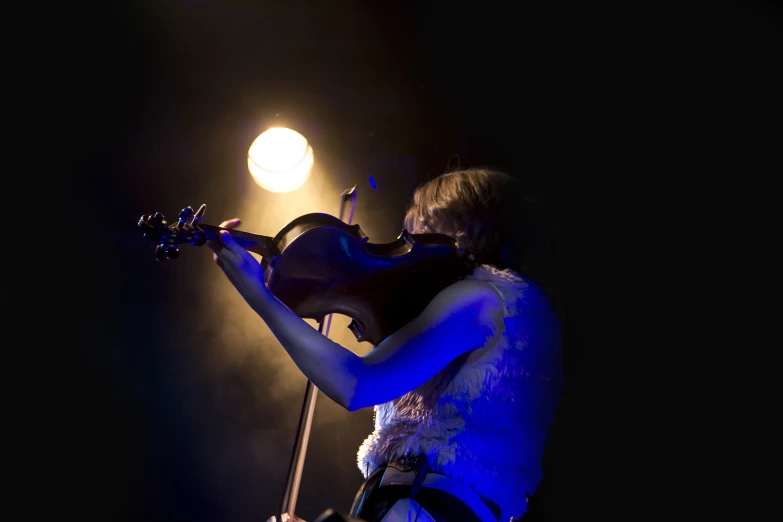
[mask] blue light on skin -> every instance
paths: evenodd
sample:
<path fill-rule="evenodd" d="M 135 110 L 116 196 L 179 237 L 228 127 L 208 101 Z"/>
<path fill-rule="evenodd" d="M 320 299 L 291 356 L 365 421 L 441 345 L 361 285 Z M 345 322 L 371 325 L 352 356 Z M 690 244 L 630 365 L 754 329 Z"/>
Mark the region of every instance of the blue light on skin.
<path fill-rule="evenodd" d="M 373 176 L 369 176 L 369 182 L 371 186 L 374 190 L 377 190 L 377 186 Z"/>

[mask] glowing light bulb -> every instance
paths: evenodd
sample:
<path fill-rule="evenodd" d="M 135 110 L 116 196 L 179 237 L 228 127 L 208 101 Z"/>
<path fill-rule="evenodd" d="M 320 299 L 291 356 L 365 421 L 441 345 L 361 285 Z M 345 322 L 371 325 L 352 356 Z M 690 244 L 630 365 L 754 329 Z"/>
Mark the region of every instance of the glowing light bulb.
<path fill-rule="evenodd" d="M 253 142 L 248 151 L 248 169 L 257 184 L 268 191 L 275 192 L 287 192 L 292 191 L 300 187 L 309 179 L 314 161 L 313 151 L 306 138 L 296 131 L 286 128 L 272 128 L 259 135 Z"/>

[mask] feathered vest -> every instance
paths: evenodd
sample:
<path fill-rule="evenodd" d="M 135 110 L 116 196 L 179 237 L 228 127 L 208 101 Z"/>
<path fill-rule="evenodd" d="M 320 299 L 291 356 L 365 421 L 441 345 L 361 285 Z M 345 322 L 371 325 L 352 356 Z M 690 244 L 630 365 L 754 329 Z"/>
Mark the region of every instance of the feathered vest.
<path fill-rule="evenodd" d="M 365 477 L 378 466 L 405 455 L 427 455 L 432 470 L 463 481 L 483 497 L 500 504 L 503 521 L 526 512 L 525 494 L 533 494 L 542 478 L 541 463 L 548 429 L 553 419 L 562 386 L 559 322 L 540 289 L 511 270 L 501 270 L 482 264 L 468 278 L 490 282 L 498 291 L 505 306 L 504 329 L 501 340 L 492 347 L 479 348 L 456 360 L 422 386 L 393 401 L 375 407 L 375 430 L 360 447 L 357 458 L 359 467 Z"/>

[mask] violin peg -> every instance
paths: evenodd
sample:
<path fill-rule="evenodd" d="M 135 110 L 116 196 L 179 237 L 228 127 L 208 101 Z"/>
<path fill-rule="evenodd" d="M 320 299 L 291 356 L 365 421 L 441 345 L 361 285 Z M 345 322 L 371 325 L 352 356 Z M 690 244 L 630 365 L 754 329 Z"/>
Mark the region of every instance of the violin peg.
<path fill-rule="evenodd" d="M 164 244 L 160 244 L 156 246 L 155 253 L 155 257 L 157 261 L 164 261 L 178 258 L 179 250 L 177 246 L 173 245 Z"/>
<path fill-rule="evenodd" d="M 177 224 L 177 228 L 183 228 L 186 223 L 191 217 L 193 214 L 193 210 L 191 206 L 186 207 L 180 212 L 179 217 Z"/>
<path fill-rule="evenodd" d="M 201 220 L 204 214 L 206 208 L 206 204 L 202 204 L 193 216 L 192 220 L 190 224 L 192 226 L 196 227 Z"/>
<path fill-rule="evenodd" d="M 157 245 L 155 249 L 155 259 L 158 261 L 162 261 L 167 259 L 166 253 L 164 249 L 163 250 L 163 245 Z"/>

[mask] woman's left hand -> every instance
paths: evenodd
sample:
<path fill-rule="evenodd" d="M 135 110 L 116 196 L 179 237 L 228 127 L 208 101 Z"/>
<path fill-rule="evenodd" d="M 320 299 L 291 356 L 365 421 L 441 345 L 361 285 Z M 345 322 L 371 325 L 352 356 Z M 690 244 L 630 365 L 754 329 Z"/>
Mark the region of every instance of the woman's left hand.
<path fill-rule="evenodd" d="M 214 261 L 223 271 L 227 277 L 243 297 L 252 307 L 254 304 L 253 300 L 268 291 L 264 283 L 264 271 L 261 265 L 251 253 L 241 246 L 233 239 L 228 231 L 220 231 L 219 236 L 219 241 L 208 241 L 207 245 L 212 249 Z M 235 218 L 222 222 L 220 227 L 229 229 L 237 227 L 242 223 L 239 219 Z"/>

